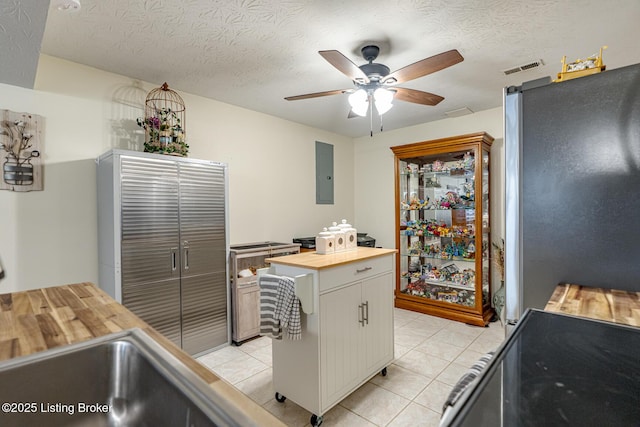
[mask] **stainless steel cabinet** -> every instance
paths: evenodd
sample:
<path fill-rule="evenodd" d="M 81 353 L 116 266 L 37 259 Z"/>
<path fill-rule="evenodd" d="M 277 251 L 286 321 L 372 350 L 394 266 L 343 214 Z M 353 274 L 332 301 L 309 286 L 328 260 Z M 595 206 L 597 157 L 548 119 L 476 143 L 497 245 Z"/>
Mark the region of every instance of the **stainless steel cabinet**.
<path fill-rule="evenodd" d="M 229 339 L 229 316 L 227 268 L 228 241 L 227 236 L 227 165 L 214 162 L 119 150 L 113 150 L 98 158 L 98 212 L 99 232 L 100 286 L 121 303 L 190 354 L 198 354 L 227 343 Z"/>

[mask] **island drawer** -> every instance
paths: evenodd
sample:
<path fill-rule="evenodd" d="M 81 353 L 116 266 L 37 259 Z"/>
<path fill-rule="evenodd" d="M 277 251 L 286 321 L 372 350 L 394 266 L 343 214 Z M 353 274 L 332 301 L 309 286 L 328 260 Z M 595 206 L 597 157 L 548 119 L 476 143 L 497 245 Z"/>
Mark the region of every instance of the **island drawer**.
<path fill-rule="evenodd" d="M 366 279 L 392 270 L 393 268 L 393 255 L 389 254 L 349 263 L 330 268 L 319 270 L 319 292 L 321 293 L 348 283 Z"/>

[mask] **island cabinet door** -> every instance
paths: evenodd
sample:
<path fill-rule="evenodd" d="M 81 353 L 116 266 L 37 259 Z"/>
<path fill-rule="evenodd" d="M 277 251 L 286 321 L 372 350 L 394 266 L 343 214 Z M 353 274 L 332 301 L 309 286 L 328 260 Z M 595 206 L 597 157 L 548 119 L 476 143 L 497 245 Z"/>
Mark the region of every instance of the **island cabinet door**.
<path fill-rule="evenodd" d="M 387 273 L 355 282 L 325 293 L 320 296 L 320 334 L 322 405 L 325 409 L 346 396 L 364 381 L 383 368 L 393 359 L 393 294 L 394 290 L 392 272 Z"/>
<path fill-rule="evenodd" d="M 392 271 L 382 275 L 362 281 L 362 302 L 364 306 L 364 318 L 365 322 L 362 332 L 364 336 L 364 349 L 362 363 L 366 374 L 383 369 L 393 358 L 394 345 L 393 340 L 393 305 L 394 289 Z"/>
<path fill-rule="evenodd" d="M 321 407 L 325 409 L 341 399 L 362 381 L 362 319 L 361 282 L 357 282 L 325 293 L 320 296 L 320 347 Z"/>

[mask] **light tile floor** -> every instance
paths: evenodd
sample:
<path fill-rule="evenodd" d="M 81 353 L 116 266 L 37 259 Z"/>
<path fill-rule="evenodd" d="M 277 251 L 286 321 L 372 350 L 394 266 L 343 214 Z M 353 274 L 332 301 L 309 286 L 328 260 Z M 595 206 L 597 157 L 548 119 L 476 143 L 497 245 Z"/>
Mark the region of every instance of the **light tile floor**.
<path fill-rule="evenodd" d="M 395 342 L 395 360 L 388 368 L 387 376 L 377 375 L 333 408 L 323 416 L 323 427 L 338 426 L 358 427 L 363 426 L 438 426 L 443 404 L 451 389 L 468 368 L 484 354 L 497 348 L 504 339 L 504 329 L 499 322 L 490 323 L 488 327 L 478 327 L 410 311 L 394 308 Z M 238 346 L 230 346 L 203 356 L 197 359 L 223 379 L 230 383 L 289 426 L 308 426 L 311 414 L 288 399 L 283 403 L 276 402 L 272 379 L 271 339 L 260 337 Z"/>

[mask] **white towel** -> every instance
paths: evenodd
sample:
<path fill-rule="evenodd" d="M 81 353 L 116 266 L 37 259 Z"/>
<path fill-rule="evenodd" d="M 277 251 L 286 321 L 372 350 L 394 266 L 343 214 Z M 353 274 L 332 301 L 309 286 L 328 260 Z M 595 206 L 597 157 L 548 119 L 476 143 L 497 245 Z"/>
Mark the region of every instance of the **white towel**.
<path fill-rule="evenodd" d="M 293 340 L 297 340 L 301 339 L 301 329 L 300 306 L 299 300 L 295 294 L 295 281 L 289 277 L 266 274 L 260 276 L 259 280 L 260 292 L 260 334 L 268 336 L 275 339 L 282 339 L 282 329 L 287 329 L 289 339 Z"/>

